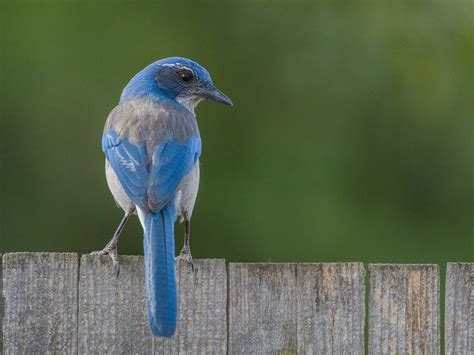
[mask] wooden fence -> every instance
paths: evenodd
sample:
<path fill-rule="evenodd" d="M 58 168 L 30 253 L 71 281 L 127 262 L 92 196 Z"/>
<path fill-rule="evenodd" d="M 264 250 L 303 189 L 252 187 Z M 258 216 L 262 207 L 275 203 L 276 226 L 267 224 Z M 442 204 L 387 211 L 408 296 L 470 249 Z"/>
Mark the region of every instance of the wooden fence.
<path fill-rule="evenodd" d="M 149 335 L 145 310 L 143 256 L 123 256 L 120 277 L 116 278 L 109 259 L 83 255 L 79 262 L 77 253 L 10 253 L 4 255 L 0 270 L 0 287 L 4 296 L 0 300 L 0 325 L 3 321 L 3 331 L 0 335 L 4 354 L 41 354 L 45 353 L 88 354 L 134 354 L 171 353 L 260 354 L 272 353 L 283 354 L 364 354 L 367 348 L 369 354 L 440 354 L 440 278 L 438 265 L 371 264 L 368 268 L 368 287 L 363 263 L 231 263 L 226 267 L 225 260 L 197 260 L 198 271 L 193 273 L 188 264 L 180 262 L 176 265 L 179 293 L 179 317 L 177 334 L 171 339 L 154 338 Z M 445 314 L 445 354 L 474 354 L 474 263 L 447 263 Z M 368 344 L 365 339 L 366 297 L 368 297 Z"/>

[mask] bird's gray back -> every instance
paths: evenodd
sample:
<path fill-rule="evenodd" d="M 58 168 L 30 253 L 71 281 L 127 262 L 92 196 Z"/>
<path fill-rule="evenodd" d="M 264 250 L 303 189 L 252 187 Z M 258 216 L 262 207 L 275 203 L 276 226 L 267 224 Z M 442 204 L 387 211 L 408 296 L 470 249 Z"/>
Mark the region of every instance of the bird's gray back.
<path fill-rule="evenodd" d="M 147 98 L 132 100 L 117 105 L 110 113 L 105 124 L 104 133 L 108 132 L 112 130 L 121 138 L 126 138 L 132 143 L 138 145 L 146 144 L 147 148 L 154 150 L 161 143 L 173 140 L 184 142 L 191 137 L 199 137 L 199 132 L 196 120 L 194 114 L 179 105 L 165 102 L 157 102 Z"/>

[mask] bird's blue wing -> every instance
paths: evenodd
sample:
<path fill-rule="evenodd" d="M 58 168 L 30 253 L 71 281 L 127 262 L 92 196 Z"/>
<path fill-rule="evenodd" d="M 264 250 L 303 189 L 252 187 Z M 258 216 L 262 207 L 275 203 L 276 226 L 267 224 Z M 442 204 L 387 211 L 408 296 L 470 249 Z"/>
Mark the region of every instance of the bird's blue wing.
<path fill-rule="evenodd" d="M 150 171 L 150 178 L 148 188 L 148 201 L 150 208 L 154 211 L 161 210 L 174 196 L 176 190 L 184 177 L 189 173 L 201 154 L 201 141 L 200 137 L 190 137 L 185 141 L 171 140 L 160 144 L 155 150 Z"/>
<path fill-rule="evenodd" d="M 105 132 L 102 138 L 102 147 L 107 159 L 112 167 L 125 191 L 134 204 L 146 210 L 148 205 L 147 188 L 149 178 L 148 169 L 148 160 L 145 147 L 144 145 L 138 145 L 131 143 L 128 139 L 119 137 L 114 130 L 110 130 Z"/>
<path fill-rule="evenodd" d="M 183 178 L 189 173 L 201 154 L 201 142 L 194 116 L 187 110 L 169 103 L 151 104 L 147 101 L 142 102 L 124 103 L 116 107 L 111 113 L 107 121 L 102 141 L 103 150 L 108 160 L 125 191 L 134 204 L 147 211 L 157 212 L 164 208 L 167 203 L 172 200 L 177 189 Z"/>
<path fill-rule="evenodd" d="M 172 199 L 182 179 L 189 173 L 201 154 L 201 139 L 197 137 L 192 137 L 183 142 L 172 140 L 160 144 L 155 150 L 152 160 L 152 164 L 149 166 L 145 145 L 140 146 L 132 143 L 127 138 L 121 138 L 112 130 L 103 135 L 102 144 L 105 155 L 111 165 L 129 198 L 138 206 L 145 210 L 149 208 L 153 211 L 159 211 Z"/>

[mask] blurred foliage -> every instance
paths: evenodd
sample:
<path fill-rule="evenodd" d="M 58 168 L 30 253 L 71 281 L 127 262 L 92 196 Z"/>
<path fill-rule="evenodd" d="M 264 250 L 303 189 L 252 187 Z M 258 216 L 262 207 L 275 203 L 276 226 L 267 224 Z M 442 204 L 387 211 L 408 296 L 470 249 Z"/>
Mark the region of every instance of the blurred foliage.
<path fill-rule="evenodd" d="M 191 244 L 194 257 L 218 257 L 233 261 L 308 261 L 421 262 L 472 261 L 474 253 L 472 229 L 473 196 L 473 127 L 474 9 L 471 1 L 351 2 L 347 1 L 123 2 L 11 2 L 2 4 L 1 83 L 1 193 L 2 197 L 0 251 L 75 251 L 84 253 L 104 247 L 122 216 L 106 186 L 100 140 L 106 116 L 117 102 L 122 88 L 138 70 L 159 58 L 178 55 L 194 59 L 208 68 L 216 84 L 235 101 L 235 108 L 204 102 L 197 110 L 203 143 L 201 188 L 192 223 Z M 126 228 L 118 247 L 121 254 L 141 254 L 141 229 L 136 218 Z M 177 248 L 182 247 L 182 227 L 176 227 Z"/>

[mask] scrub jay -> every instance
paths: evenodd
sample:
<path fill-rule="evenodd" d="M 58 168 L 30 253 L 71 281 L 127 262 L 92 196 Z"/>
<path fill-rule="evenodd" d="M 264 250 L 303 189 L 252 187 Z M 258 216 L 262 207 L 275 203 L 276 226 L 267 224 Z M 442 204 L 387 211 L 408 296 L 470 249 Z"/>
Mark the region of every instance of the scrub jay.
<path fill-rule="evenodd" d="M 118 274 L 119 268 L 117 241 L 123 228 L 131 214 L 137 213 L 144 232 L 144 247 L 148 322 L 153 335 L 169 337 L 175 333 L 177 318 L 177 302 L 174 260 L 175 256 L 174 223 L 178 216 L 185 225 L 184 245 L 180 255 L 194 266 L 189 246 L 190 221 L 197 194 L 199 181 L 199 159 L 201 152 L 201 140 L 194 110 L 197 104 L 204 99 L 210 99 L 230 106 L 233 102 L 215 87 L 207 70 L 197 63 L 185 58 L 173 57 L 160 60 L 149 65 L 133 77 L 123 90 L 119 104 L 112 110 L 107 119 L 102 139 L 102 148 L 106 156 L 105 167 L 107 182 L 117 204 L 126 212 L 111 240 L 103 250 L 95 253 L 101 255 L 108 254 L 112 259 Z"/>

